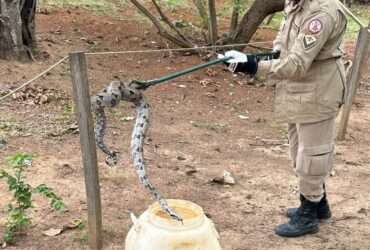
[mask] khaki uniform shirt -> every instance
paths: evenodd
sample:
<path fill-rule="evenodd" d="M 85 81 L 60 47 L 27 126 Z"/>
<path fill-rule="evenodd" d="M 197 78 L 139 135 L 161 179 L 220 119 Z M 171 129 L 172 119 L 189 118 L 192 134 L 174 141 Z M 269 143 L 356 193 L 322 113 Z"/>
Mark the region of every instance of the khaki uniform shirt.
<path fill-rule="evenodd" d="M 340 48 L 347 22 L 344 13 L 336 0 L 302 0 L 298 3 L 288 0 L 285 7 L 285 19 L 282 23 L 280 30 L 274 42 L 274 49 L 281 51 L 280 59 L 259 62 L 257 75 L 270 77 L 279 80 L 275 89 L 275 117 L 279 122 L 300 123 L 308 123 L 322 121 L 336 116 L 340 107 L 344 102 L 346 86 L 345 69 L 341 58 L 343 53 Z"/>

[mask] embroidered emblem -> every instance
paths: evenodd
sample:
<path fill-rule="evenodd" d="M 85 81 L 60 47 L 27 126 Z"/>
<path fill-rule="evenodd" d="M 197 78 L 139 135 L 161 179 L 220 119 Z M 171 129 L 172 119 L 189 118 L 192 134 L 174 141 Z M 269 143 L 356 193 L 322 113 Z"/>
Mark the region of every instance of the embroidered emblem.
<path fill-rule="evenodd" d="M 321 21 L 318 19 L 313 19 L 308 25 L 308 29 L 312 34 L 316 34 L 320 32 L 321 31 L 323 26 Z"/>
<path fill-rule="evenodd" d="M 305 35 L 303 39 L 304 48 L 307 49 L 312 48 L 315 43 L 316 43 L 317 39 L 315 36 L 311 35 Z"/>

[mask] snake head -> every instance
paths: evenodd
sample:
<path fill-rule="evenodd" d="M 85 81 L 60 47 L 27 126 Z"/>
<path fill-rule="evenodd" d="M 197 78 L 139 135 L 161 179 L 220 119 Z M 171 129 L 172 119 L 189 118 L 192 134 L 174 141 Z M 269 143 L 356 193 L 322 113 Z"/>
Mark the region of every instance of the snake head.
<path fill-rule="evenodd" d="M 184 224 L 183 219 L 179 216 L 176 214 L 170 214 L 171 218 L 182 223 L 183 224 Z"/>
<path fill-rule="evenodd" d="M 108 166 L 112 167 L 116 165 L 117 165 L 118 161 L 118 152 L 112 152 L 111 154 L 107 156 L 105 161 Z"/>
<path fill-rule="evenodd" d="M 170 209 L 166 209 L 166 211 L 170 216 L 171 218 L 182 223 L 183 225 L 183 219 L 175 212 Z"/>

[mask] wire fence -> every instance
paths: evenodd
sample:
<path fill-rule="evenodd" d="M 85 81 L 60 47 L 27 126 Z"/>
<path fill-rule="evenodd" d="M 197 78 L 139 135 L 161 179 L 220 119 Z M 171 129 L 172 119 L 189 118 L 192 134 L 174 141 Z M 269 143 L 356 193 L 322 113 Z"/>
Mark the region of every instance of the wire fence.
<path fill-rule="evenodd" d="M 257 42 L 245 43 L 222 45 L 204 46 L 189 48 L 162 49 L 135 50 L 110 51 L 94 52 L 87 52 L 84 54 L 90 56 L 112 55 L 117 54 L 135 54 L 156 53 L 160 53 L 183 52 L 201 50 L 207 50 L 221 48 L 230 48 L 250 46 L 251 47 L 259 47 L 257 45 L 270 44 L 274 41 L 259 41 Z M 25 82 L 18 87 L 10 91 L 6 94 L 0 97 L 0 104 L 6 99 L 14 94 L 37 80 L 42 77 L 55 68 L 67 60 L 70 56 L 65 56 L 59 60 L 55 63 L 40 73 L 29 80 Z M 359 84 L 359 91 L 366 94 L 370 95 L 370 75 L 365 76 Z M 370 72 L 370 62 L 368 62 L 368 72 Z"/>
<path fill-rule="evenodd" d="M 135 50 L 115 51 L 93 52 L 87 52 L 84 54 L 91 56 L 107 55 L 120 54 L 124 54 L 155 53 L 178 52 L 182 52 L 198 50 L 203 50 L 220 48 L 241 47 L 246 46 L 250 46 L 254 47 L 261 44 L 271 44 L 273 41 L 261 41 L 257 42 L 247 43 L 232 44 L 226 45 L 204 46 L 189 48 L 164 49 L 140 50 Z M 8 93 L 0 97 L 0 104 L 7 98 L 34 82 L 45 75 L 58 66 L 67 60 L 70 56 L 64 56 L 64 57 L 40 73 L 29 80 L 25 82 L 18 87 L 12 90 Z"/>

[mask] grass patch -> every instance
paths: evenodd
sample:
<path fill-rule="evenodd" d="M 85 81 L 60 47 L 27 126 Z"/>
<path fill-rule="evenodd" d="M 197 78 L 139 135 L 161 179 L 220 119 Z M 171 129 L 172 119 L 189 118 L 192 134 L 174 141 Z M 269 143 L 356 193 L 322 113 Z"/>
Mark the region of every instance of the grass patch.
<path fill-rule="evenodd" d="M 283 12 L 278 12 L 276 13 L 275 13 L 272 19 L 268 25 L 264 25 L 264 27 L 267 27 L 275 30 L 279 30 L 280 26 L 281 23 L 284 17 Z"/>
<path fill-rule="evenodd" d="M 5 114 L 0 113 L 0 118 L 1 116 L 0 123 L 0 137 L 14 136 L 18 136 L 23 133 L 25 132 L 25 128 L 14 118 L 10 117 L 10 119 L 8 116 L 7 118 Z"/>
<path fill-rule="evenodd" d="M 353 6 L 351 9 L 352 12 L 360 19 L 363 24 L 368 25 L 369 19 L 368 15 L 368 11 L 370 8 L 368 5 L 353 5 Z M 360 28 L 359 26 L 351 17 L 347 16 L 348 23 L 347 28 L 346 35 L 346 39 L 356 39 Z"/>
<path fill-rule="evenodd" d="M 103 0 L 40 0 L 39 3 L 40 8 L 59 8 L 78 7 L 96 11 L 97 12 L 105 13 L 107 12 L 111 12 L 115 13 L 117 9 L 117 5 L 114 3 L 109 1 Z"/>
<path fill-rule="evenodd" d="M 221 6 L 219 10 L 217 11 L 217 15 L 224 18 L 231 18 L 232 12 L 233 12 L 234 2 L 232 1 L 224 1 Z M 237 7 L 239 11 L 238 10 L 239 14 L 240 17 L 244 15 L 245 13 L 250 7 L 253 2 L 248 0 L 239 0 L 239 3 Z"/>
<path fill-rule="evenodd" d="M 128 5 L 129 0 L 40 0 L 38 5 L 42 8 L 59 8 L 78 7 L 96 11 L 97 12 L 105 13 L 110 12 L 115 14 L 119 8 L 122 8 Z M 178 7 L 188 7 L 189 5 L 188 0 L 165 0 L 159 5 L 167 7 L 170 11 Z"/>
<path fill-rule="evenodd" d="M 87 244 L 88 242 L 88 236 L 85 232 L 84 234 L 81 234 L 73 238 L 73 240 L 82 244 Z"/>
<path fill-rule="evenodd" d="M 228 129 L 226 124 L 212 123 L 204 123 L 192 121 L 190 122 L 194 127 L 199 128 L 201 128 L 217 132 L 218 133 L 225 133 L 227 130 Z"/>
<path fill-rule="evenodd" d="M 189 2 L 185 0 L 163 0 L 164 5 L 171 10 L 172 10 L 178 7 L 187 7 L 189 6 Z M 160 4 L 161 6 L 161 3 Z"/>

